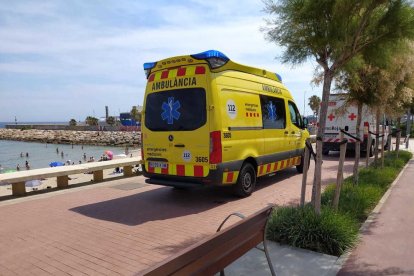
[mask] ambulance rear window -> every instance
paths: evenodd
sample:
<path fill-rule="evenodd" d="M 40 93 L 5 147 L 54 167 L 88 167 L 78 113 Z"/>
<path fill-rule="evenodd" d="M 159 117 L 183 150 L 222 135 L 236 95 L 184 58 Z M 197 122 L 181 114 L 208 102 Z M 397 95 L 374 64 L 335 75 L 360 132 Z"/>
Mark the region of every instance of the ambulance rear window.
<path fill-rule="evenodd" d="M 145 115 L 145 126 L 152 131 L 189 131 L 197 129 L 204 125 L 206 122 L 206 94 L 204 89 L 200 88 L 191 88 L 189 89 L 179 89 L 153 93 L 148 95 L 146 100 Z"/>

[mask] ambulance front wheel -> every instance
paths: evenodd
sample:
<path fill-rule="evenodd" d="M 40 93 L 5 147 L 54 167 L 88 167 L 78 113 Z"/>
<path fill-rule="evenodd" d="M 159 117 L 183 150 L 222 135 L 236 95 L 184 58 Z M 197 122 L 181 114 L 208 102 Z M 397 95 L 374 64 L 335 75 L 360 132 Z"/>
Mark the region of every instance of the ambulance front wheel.
<path fill-rule="evenodd" d="M 301 156 L 301 161 L 300 165 L 297 165 L 296 168 L 298 173 L 303 173 L 304 167 L 304 155 Z M 308 164 L 308 169 L 310 164 L 310 159 L 312 158 L 310 158 L 307 160 Z"/>
<path fill-rule="evenodd" d="M 237 182 L 235 186 L 235 192 L 237 196 L 241 197 L 245 197 L 250 196 L 254 189 L 256 184 L 256 174 L 253 166 L 249 163 L 245 163 L 242 167 L 239 174 Z"/>

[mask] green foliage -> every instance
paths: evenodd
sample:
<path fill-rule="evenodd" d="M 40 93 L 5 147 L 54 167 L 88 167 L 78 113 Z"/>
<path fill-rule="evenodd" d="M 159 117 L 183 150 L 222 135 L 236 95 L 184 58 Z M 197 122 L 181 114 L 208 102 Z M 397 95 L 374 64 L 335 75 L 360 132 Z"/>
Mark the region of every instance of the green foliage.
<path fill-rule="evenodd" d="M 77 121 L 74 119 L 70 119 L 69 124 L 69 126 L 76 126 L 77 125 Z"/>
<path fill-rule="evenodd" d="M 345 179 L 341 193 L 338 209 L 338 212 L 334 212 L 331 208 L 335 189 L 335 185 L 331 185 L 326 188 L 322 195 L 322 207 L 321 214 L 317 215 L 311 207 L 307 206 L 303 208 L 299 207 L 284 207 L 276 210 L 269 221 L 269 225 L 267 233 L 268 239 L 298 247 L 338 256 L 354 245 L 356 241 L 357 237 L 358 228 L 366 219 L 405 164 L 412 158 L 412 153 L 405 151 L 400 151 L 398 160 L 395 152 L 387 153 L 384 162 L 385 167 L 380 169 L 372 167 L 365 169 L 361 169 L 359 176 L 359 185 L 354 186 L 352 176 Z"/>
<path fill-rule="evenodd" d="M 133 106 L 130 112 L 130 113 L 132 117 L 135 121 L 140 122 L 141 120 L 141 114 L 138 110 L 137 106 Z"/>
<path fill-rule="evenodd" d="M 268 21 L 268 28 L 263 29 L 268 39 L 286 48 L 282 58 L 283 62 L 290 62 L 295 64 L 304 62 L 307 58 L 314 57 L 325 64 L 338 62 L 340 67 L 361 51 L 380 52 L 387 45 L 391 45 L 401 38 L 414 38 L 414 10 L 405 0 L 388 1 L 330 0 L 325 1 L 303 0 L 299 1 L 283 0 L 265 0 L 265 12 L 274 17 Z"/>
<path fill-rule="evenodd" d="M 346 183 L 341 191 L 340 200 L 339 204 L 338 209 L 340 213 L 345 214 L 349 216 L 358 222 L 362 222 L 365 221 L 371 211 L 375 206 L 382 196 L 383 192 L 384 192 L 382 188 L 378 187 L 368 186 L 360 184 L 354 187 L 351 183 Z M 335 185 L 331 185 L 327 190 L 325 190 L 322 196 L 322 204 L 327 207 L 332 206 L 332 200 L 334 195 Z"/>
<path fill-rule="evenodd" d="M 351 247 L 356 241 L 358 230 L 358 225 L 347 216 L 334 212 L 328 208 L 323 208 L 321 214 L 317 215 L 311 207 L 307 206 L 303 208 L 285 207 L 277 209 L 272 215 L 269 221 L 267 235 L 268 239 L 277 241 L 283 244 L 288 244 L 296 247 L 308 249 L 318 252 L 338 256 L 345 252 L 346 249 Z"/>
<path fill-rule="evenodd" d="M 106 123 L 112 126 L 115 125 L 116 121 L 115 117 L 111 116 L 110 115 L 107 119 L 106 117 Z"/>
<path fill-rule="evenodd" d="M 319 112 L 320 105 L 321 101 L 320 97 L 316 96 L 318 95 L 313 95 L 308 99 L 309 101 L 308 105 L 312 110 L 315 116 L 318 116 Z"/>
<path fill-rule="evenodd" d="M 86 124 L 90 126 L 94 126 L 98 125 L 98 118 L 90 116 L 86 116 L 88 117 L 85 119 Z"/>

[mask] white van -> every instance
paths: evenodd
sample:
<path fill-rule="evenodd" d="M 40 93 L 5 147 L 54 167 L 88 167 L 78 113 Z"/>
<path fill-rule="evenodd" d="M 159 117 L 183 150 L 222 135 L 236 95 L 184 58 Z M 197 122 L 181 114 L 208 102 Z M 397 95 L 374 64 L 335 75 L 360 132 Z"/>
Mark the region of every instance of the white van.
<path fill-rule="evenodd" d="M 323 154 L 328 155 L 330 151 L 339 151 L 339 145 L 341 133 L 339 129 L 342 129 L 356 137 L 357 116 L 357 106 L 353 104 L 346 104 L 347 94 L 341 93 L 343 94 L 331 94 L 329 99 L 325 130 L 323 140 Z M 361 152 L 366 154 L 367 150 L 368 139 L 371 139 L 371 143 L 370 156 L 372 156 L 374 151 L 376 140 L 375 135 L 369 133 L 369 131 L 382 134 L 382 126 L 377 132 L 376 127 L 376 118 L 375 114 L 371 109 L 364 105 L 362 111 L 362 117 L 360 129 L 360 137 L 364 139 L 361 145 Z M 356 140 L 346 135 L 344 137 L 348 139 L 347 151 L 355 150 L 355 144 Z M 379 146 L 382 142 L 381 138 L 379 138 Z"/>

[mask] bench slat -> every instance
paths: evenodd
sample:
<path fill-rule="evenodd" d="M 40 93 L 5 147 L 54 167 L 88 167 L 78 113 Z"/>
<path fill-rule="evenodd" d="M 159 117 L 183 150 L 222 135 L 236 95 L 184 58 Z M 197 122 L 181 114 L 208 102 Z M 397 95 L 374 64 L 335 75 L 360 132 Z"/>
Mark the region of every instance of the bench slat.
<path fill-rule="evenodd" d="M 211 275 L 220 271 L 230 264 L 256 245 L 263 241 L 265 228 L 268 217 L 272 210 L 273 206 L 268 206 L 250 216 L 219 232 L 193 245 L 144 272 L 144 275 L 202 275 Z"/>

